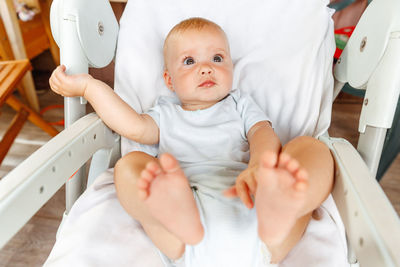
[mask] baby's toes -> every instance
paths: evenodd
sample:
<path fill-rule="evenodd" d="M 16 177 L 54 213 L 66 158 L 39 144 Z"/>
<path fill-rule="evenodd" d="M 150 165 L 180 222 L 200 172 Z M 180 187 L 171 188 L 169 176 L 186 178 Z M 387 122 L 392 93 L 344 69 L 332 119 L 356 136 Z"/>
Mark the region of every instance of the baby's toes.
<path fill-rule="evenodd" d="M 144 180 L 148 182 L 148 183 L 152 181 L 153 179 L 154 181 L 155 175 L 151 170 L 148 170 L 147 168 L 143 170 L 142 171 L 140 175 L 140 177 L 141 179 L 139 180 Z"/>
<path fill-rule="evenodd" d="M 308 172 L 303 168 L 299 168 L 297 172 L 296 171 L 295 176 L 296 180 L 303 180 L 308 181 Z"/>
<path fill-rule="evenodd" d="M 308 188 L 308 181 L 306 180 L 297 180 L 295 184 L 294 183 L 294 188 L 296 192 L 301 194 L 305 192 Z"/>
<path fill-rule="evenodd" d="M 165 153 L 161 155 L 160 160 L 160 168 L 162 168 L 165 173 L 170 173 L 168 174 L 179 172 L 180 174 L 181 170 L 181 169 L 178 162 L 174 156 L 168 153 Z"/>
<path fill-rule="evenodd" d="M 162 172 L 160 165 L 156 162 L 155 161 L 151 161 L 146 164 L 145 170 L 146 170 L 154 177 L 158 175 Z"/>
<path fill-rule="evenodd" d="M 137 181 L 136 185 L 137 185 L 138 198 L 142 200 L 145 200 L 149 195 L 150 179 L 152 178 L 149 178 L 151 176 L 148 171 L 144 170 L 143 170 L 141 174 L 141 176 Z M 146 177 L 148 178 L 144 178 L 145 177 Z"/>
<path fill-rule="evenodd" d="M 292 158 L 287 162 L 286 166 L 286 170 L 290 172 L 292 175 L 296 175 L 294 174 L 299 170 L 300 166 L 299 162 L 296 160 Z"/>
<path fill-rule="evenodd" d="M 287 165 L 291 159 L 290 155 L 283 152 L 284 153 L 280 153 L 278 161 L 278 168 L 286 168 Z"/>
<path fill-rule="evenodd" d="M 148 190 L 138 188 L 138 198 L 142 200 L 146 200 L 148 198 L 149 194 Z"/>
<path fill-rule="evenodd" d="M 308 187 L 308 183 L 305 181 L 298 181 L 294 186 L 294 188 L 298 194 L 302 194 L 306 192 Z"/>
<path fill-rule="evenodd" d="M 278 157 L 277 153 L 271 151 L 267 151 L 263 153 L 261 157 L 261 163 L 262 167 L 267 168 L 272 168 L 276 167 L 276 165 L 278 161 Z"/>
<path fill-rule="evenodd" d="M 299 168 L 299 169 L 294 175 L 296 181 L 294 185 L 294 187 L 295 191 L 299 193 L 303 193 L 307 190 L 309 185 L 308 178 L 308 174 L 306 170 L 301 168 Z"/>
<path fill-rule="evenodd" d="M 143 178 L 142 178 L 138 180 L 137 183 L 138 188 L 147 190 L 149 186 L 150 182 L 149 184 L 149 181 Z"/>

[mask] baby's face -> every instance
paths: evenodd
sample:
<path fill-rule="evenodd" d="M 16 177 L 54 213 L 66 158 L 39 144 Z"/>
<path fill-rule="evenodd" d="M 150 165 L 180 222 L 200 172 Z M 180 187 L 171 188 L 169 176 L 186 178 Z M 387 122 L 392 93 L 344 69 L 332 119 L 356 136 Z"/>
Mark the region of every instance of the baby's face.
<path fill-rule="evenodd" d="M 183 33 L 172 36 L 168 42 L 165 58 L 166 69 L 164 73 L 164 79 L 167 87 L 176 93 L 181 102 L 183 109 L 194 110 L 208 108 L 222 99 L 230 92 L 232 86 L 233 72 L 233 66 L 230 54 L 228 42 L 223 32 L 218 29 L 207 27 L 201 30 L 188 30 Z"/>

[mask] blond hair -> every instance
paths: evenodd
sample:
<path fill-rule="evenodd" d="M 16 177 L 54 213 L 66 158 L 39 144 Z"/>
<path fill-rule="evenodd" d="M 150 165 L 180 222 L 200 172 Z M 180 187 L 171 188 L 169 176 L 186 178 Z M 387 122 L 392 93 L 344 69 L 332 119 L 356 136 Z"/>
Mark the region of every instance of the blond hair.
<path fill-rule="evenodd" d="M 202 18 L 198 17 L 194 17 L 192 18 L 186 19 L 182 21 L 173 27 L 170 31 L 165 39 L 163 49 L 164 61 L 165 59 L 166 53 L 168 45 L 168 43 L 172 36 L 177 36 L 175 35 L 181 34 L 189 30 L 196 30 L 200 31 L 203 29 L 208 28 L 212 28 L 222 32 L 225 36 L 225 33 L 220 26 L 213 22 L 209 20 Z"/>

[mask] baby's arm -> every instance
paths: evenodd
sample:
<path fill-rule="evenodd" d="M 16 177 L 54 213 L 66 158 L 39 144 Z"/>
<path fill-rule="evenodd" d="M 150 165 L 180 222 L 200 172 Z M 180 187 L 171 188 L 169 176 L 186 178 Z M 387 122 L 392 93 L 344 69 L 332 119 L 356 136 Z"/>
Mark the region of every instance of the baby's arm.
<path fill-rule="evenodd" d="M 250 196 L 255 194 L 256 188 L 257 186 L 255 178 L 255 172 L 259 165 L 261 155 L 265 152 L 268 151 L 278 154 L 281 148 L 281 142 L 268 121 L 261 121 L 252 126 L 247 135 L 250 148 L 250 160 L 247 169 L 242 172 L 237 178 L 234 186 L 225 191 L 225 196 L 232 197 L 238 196 L 248 208 L 253 208 L 253 202 Z"/>
<path fill-rule="evenodd" d="M 281 149 L 281 144 L 279 138 L 276 134 L 271 126 L 270 122 L 266 121 L 261 121 L 252 126 L 247 135 L 248 140 L 250 148 L 250 156 L 249 167 L 258 166 L 261 155 L 266 151 L 270 151 L 278 154 Z"/>
<path fill-rule="evenodd" d="M 157 125 L 149 115 L 145 114 L 139 114 L 118 96 L 109 86 L 102 82 L 93 78 L 90 74 L 67 75 L 65 72 L 65 66 L 58 66 L 53 73 L 49 82 L 53 91 L 63 96 L 71 97 L 82 96 L 90 102 L 96 112 L 109 127 L 119 134 L 135 141 L 145 144 L 154 144 L 158 143 L 159 135 L 159 130 Z"/>

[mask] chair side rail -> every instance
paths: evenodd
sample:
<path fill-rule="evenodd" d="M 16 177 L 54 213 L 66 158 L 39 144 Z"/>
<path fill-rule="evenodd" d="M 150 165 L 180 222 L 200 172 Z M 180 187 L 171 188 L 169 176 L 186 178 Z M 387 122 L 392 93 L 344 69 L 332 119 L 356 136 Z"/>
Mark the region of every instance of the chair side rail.
<path fill-rule="evenodd" d="M 98 150 L 104 148 L 113 148 L 115 137 L 99 118 L 98 116 L 93 113 L 82 118 L 63 131 L 35 152 L 0 181 L 0 219 L 0 247 L 1 249 L 45 203 L 49 200 L 66 181 L 73 178 L 75 172 Z"/>
<path fill-rule="evenodd" d="M 369 266 L 373 267 L 380 266 L 400 266 L 400 254 L 398 250 L 400 246 L 400 220 L 396 212 L 378 183 L 372 176 L 368 168 L 357 151 L 350 143 L 343 139 L 339 138 L 330 138 L 322 137 L 321 140 L 325 142 L 330 148 L 335 160 L 336 164 L 335 185 L 332 194 L 345 226 L 347 238 L 359 261 L 361 266 Z"/>

